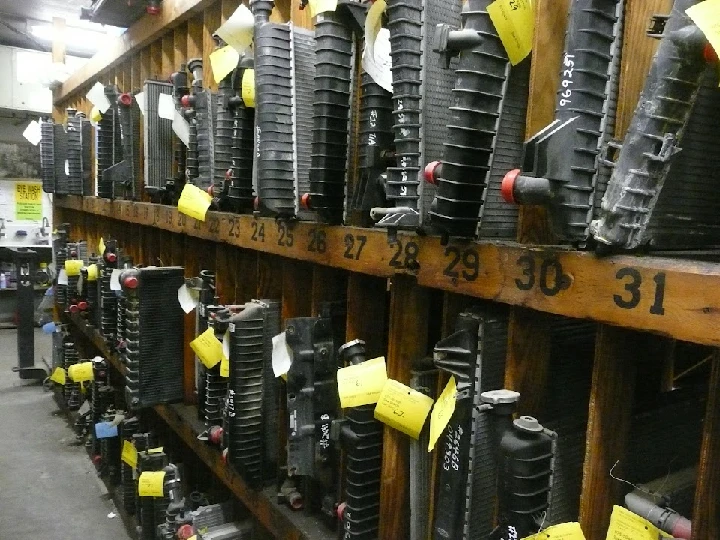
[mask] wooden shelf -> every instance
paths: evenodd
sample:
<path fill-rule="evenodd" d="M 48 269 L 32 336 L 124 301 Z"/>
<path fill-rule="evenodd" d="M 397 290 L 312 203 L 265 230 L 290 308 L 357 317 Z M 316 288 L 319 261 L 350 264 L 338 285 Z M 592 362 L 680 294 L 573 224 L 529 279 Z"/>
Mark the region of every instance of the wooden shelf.
<path fill-rule="evenodd" d="M 584 318 L 707 345 L 720 346 L 720 264 L 650 256 L 621 255 L 599 258 L 592 253 L 576 251 L 560 246 L 535 246 L 504 242 L 452 242 L 446 246 L 441 245 L 440 238 L 400 232 L 396 242 L 390 243 L 384 230 L 334 226 L 305 222 L 284 223 L 273 219 L 219 212 L 209 212 L 205 221 L 201 222 L 179 213 L 176 207 L 129 201 L 114 201 L 92 197 L 65 196 L 56 198 L 56 205 L 60 207 L 294 259 L 385 278 L 400 274 L 414 275 L 419 285 L 575 318 Z"/>
<path fill-rule="evenodd" d="M 276 502 L 276 490 L 270 487 L 257 491 L 249 487 L 237 473 L 223 462 L 220 451 L 197 438 L 205 428 L 197 418 L 197 412 L 195 407 L 179 404 L 158 405 L 153 408 L 157 414 L 213 472 L 234 494 L 266 529 L 276 538 L 291 540 L 331 540 L 335 538 L 335 534 L 323 527 L 319 520 L 302 512 L 294 512 L 287 507 Z M 102 335 L 78 315 L 66 313 L 65 319 L 86 336 L 118 372 L 125 376 L 126 368 L 116 354 L 110 351 Z"/>

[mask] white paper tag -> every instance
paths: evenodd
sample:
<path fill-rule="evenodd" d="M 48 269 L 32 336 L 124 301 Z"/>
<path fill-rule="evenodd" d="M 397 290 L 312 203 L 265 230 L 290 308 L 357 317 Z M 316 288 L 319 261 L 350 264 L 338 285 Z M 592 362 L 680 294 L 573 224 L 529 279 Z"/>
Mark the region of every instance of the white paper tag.
<path fill-rule="evenodd" d="M 163 119 L 174 120 L 175 114 L 176 112 L 175 103 L 172 96 L 168 94 L 160 94 L 158 101 L 158 116 Z"/>
<path fill-rule="evenodd" d="M 114 291 L 120 291 L 121 287 L 119 279 L 122 270 L 118 269 L 113 269 L 110 279 L 110 289 Z"/>
<path fill-rule="evenodd" d="M 26 128 L 23 133 L 23 137 L 36 147 L 41 140 L 41 126 L 37 120 L 32 120 Z"/>
<path fill-rule="evenodd" d="M 282 332 L 272 338 L 272 363 L 273 371 L 276 377 L 279 377 L 285 374 L 289 371 L 292 361 L 292 352 L 287 344 L 286 337 L 286 333 Z"/>
<path fill-rule="evenodd" d="M 87 99 L 103 114 L 110 108 L 111 104 L 105 94 L 104 84 L 97 82 L 95 84 L 86 95 Z"/>
<path fill-rule="evenodd" d="M 198 299 L 199 295 L 195 290 L 189 289 L 184 283 L 178 290 L 178 300 L 184 312 L 188 314 L 193 311 L 196 307 L 198 303 Z"/>
<path fill-rule="evenodd" d="M 225 23 L 218 28 L 215 33 L 226 43 L 234 48 L 238 53 L 243 54 L 252 42 L 254 31 L 254 18 L 252 13 L 246 5 L 241 4 Z"/>
<path fill-rule="evenodd" d="M 390 50 L 389 30 L 383 27 L 378 33 L 374 43 L 367 39 L 362 59 L 362 66 L 372 79 L 385 90 L 392 92 L 392 78 Z"/>
<path fill-rule="evenodd" d="M 189 125 L 187 121 L 183 117 L 179 111 L 175 110 L 172 126 L 174 132 L 178 137 L 185 145 L 186 147 L 189 146 Z"/>
<path fill-rule="evenodd" d="M 235 332 L 235 324 L 233 323 L 229 323 L 228 328 L 228 332 L 233 333 Z"/>
<path fill-rule="evenodd" d="M 145 116 L 147 108 L 146 101 L 145 93 L 143 92 L 139 92 L 134 96 L 140 110 L 143 116 Z"/>
<path fill-rule="evenodd" d="M 68 285 L 68 277 L 64 268 L 62 269 L 61 269 L 58 275 L 57 281 L 58 285 Z"/>
<path fill-rule="evenodd" d="M 225 358 L 229 359 L 230 355 L 230 333 L 228 328 L 223 337 L 222 344 L 222 346 L 223 354 Z"/>
<path fill-rule="evenodd" d="M 84 280 L 83 278 L 83 274 L 81 273 L 79 276 L 77 283 L 77 291 L 79 295 L 82 291 L 83 284 Z"/>
<path fill-rule="evenodd" d="M 78 415 L 82 416 L 90 410 L 90 402 L 87 400 L 85 400 L 78 410 Z"/>

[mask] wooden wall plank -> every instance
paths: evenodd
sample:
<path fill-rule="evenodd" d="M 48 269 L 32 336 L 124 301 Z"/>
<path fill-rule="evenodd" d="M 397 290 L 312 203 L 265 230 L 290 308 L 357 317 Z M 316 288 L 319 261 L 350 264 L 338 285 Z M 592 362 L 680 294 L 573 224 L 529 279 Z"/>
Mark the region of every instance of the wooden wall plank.
<path fill-rule="evenodd" d="M 151 47 L 145 47 L 140 54 L 141 61 L 140 68 L 140 77 L 142 81 L 149 79 L 151 76 L 152 68 L 151 51 Z"/>
<path fill-rule="evenodd" d="M 221 23 L 221 7 L 219 3 L 213 5 L 204 11 L 202 53 L 204 73 L 204 87 L 209 88 L 214 91 L 217 90 L 217 85 L 209 58 L 210 54 L 216 49 L 216 43 L 213 35 Z"/>
<path fill-rule="evenodd" d="M 150 46 L 150 71 L 149 78 L 160 80 L 162 79 L 163 58 L 163 40 L 156 40 Z"/>
<path fill-rule="evenodd" d="M 346 299 L 347 285 L 347 276 L 345 272 L 337 269 L 315 265 L 312 269 L 312 305 L 311 309 L 313 315 L 319 315 L 323 302 L 344 300 Z M 296 288 L 300 282 L 296 282 Z"/>
<path fill-rule="evenodd" d="M 283 292 L 283 260 L 281 257 L 259 253 L 257 261 L 257 298 L 276 299 L 281 299 Z"/>
<path fill-rule="evenodd" d="M 398 275 L 392 279 L 389 315 L 390 321 L 387 358 L 387 376 L 409 385 L 412 363 L 426 354 L 428 346 L 427 339 L 429 300 L 428 290 L 418 286 L 412 277 Z M 384 431 L 379 537 L 390 539 L 409 538 L 408 512 L 399 510 L 408 508 L 409 500 L 409 448 L 407 435 L 386 426 Z"/>
<path fill-rule="evenodd" d="M 195 58 L 202 58 L 203 52 L 203 25 L 204 19 L 202 14 L 198 14 L 193 18 L 188 21 L 187 40 L 187 59 L 189 60 Z"/>
<path fill-rule="evenodd" d="M 181 67 L 179 66 L 187 61 L 188 41 L 188 26 L 186 23 L 175 29 L 173 37 L 174 41 L 174 63 L 172 72 L 176 71 Z"/>
<path fill-rule="evenodd" d="M 644 354 L 646 336 L 626 329 L 600 325 L 597 331 L 587 430 L 587 436 L 579 519 L 587 540 L 605 540 L 613 504 L 620 504 L 624 486 L 609 476 L 609 472 L 616 462 L 621 461 L 614 475 L 622 477 L 622 467 L 631 421 L 638 357 Z"/>
<path fill-rule="evenodd" d="M 367 357 L 372 358 L 386 355 L 388 346 L 386 333 L 388 308 L 387 281 L 383 279 L 356 273 L 349 273 L 347 277 L 347 314 L 346 337 L 347 342 L 357 339 L 365 340 Z"/>
<path fill-rule="evenodd" d="M 161 80 L 168 80 L 170 76 L 175 70 L 174 50 L 175 48 L 174 33 L 170 32 L 163 37 L 162 42 L 161 77 Z"/>
<path fill-rule="evenodd" d="M 282 259 L 282 319 L 285 320 L 296 317 L 310 317 L 313 313 L 311 309 L 312 301 L 313 268 L 310 264 L 298 261 L 294 261 L 289 259 Z"/>

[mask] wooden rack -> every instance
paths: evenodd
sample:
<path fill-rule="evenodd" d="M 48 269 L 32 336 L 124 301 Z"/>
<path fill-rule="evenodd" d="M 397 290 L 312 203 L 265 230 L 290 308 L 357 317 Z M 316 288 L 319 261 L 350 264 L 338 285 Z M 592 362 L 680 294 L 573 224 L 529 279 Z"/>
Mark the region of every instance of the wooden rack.
<path fill-rule="evenodd" d="M 400 233 L 393 243 L 383 231 L 354 227 L 333 227 L 312 223 L 282 223 L 263 218 L 210 211 L 204 223 L 179 214 L 176 208 L 147 203 L 66 196 L 55 199 L 55 223 L 70 222 L 72 238 L 87 239 L 92 249 L 102 236 L 116 238 L 137 262 L 183 265 L 189 278 L 203 269 L 214 270 L 218 277 L 218 293 L 223 303 L 243 302 L 258 297 L 282 299 L 282 318 L 315 315 L 321 301 L 347 296 L 347 339 L 363 338 L 371 355 L 386 355 L 389 376 L 408 384 L 412 360 L 425 356 L 439 337 L 450 334 L 457 313 L 480 298 L 511 305 L 510 333 L 505 384 L 522 393 L 521 413 L 542 417 L 543 394 L 550 364 L 550 313 L 598 322 L 595 347 L 579 519 L 588 540 L 604 540 L 612 505 L 619 504 L 622 485 L 607 474 L 615 462 L 625 456 L 636 380 L 648 369 L 674 371 L 665 360 L 650 368 L 637 362 L 649 342 L 646 333 L 661 334 L 650 340 L 663 351 L 675 339 L 713 346 L 720 346 L 720 264 L 651 256 L 622 255 L 603 258 L 553 245 L 547 218 L 540 208 L 522 208 L 518 243 L 465 242 L 441 245 L 439 238 Z M 239 0 L 164 0 L 160 19 L 145 17 L 55 92 L 55 120 L 62 120 L 65 106 L 90 112 L 84 95 L 94 82 L 115 83 L 122 89 L 139 88 L 147 77 L 164 78 L 190 57 L 207 57 L 213 49 L 212 32 L 241 4 Z M 567 0 L 538 0 L 527 131 L 531 135 L 552 120 L 562 48 Z M 720 538 L 720 469 L 711 465 L 720 461 L 720 362 L 713 356 L 693 519 L 693 535 L 699 540 Z M 261 493 L 254 492 L 220 463 L 218 453 L 196 442 L 192 424 L 181 406 L 157 407 L 158 413 L 233 491 L 265 527 L 278 538 L 316 538 Z M 617 134 L 621 138 L 631 118 L 656 44 L 644 34 L 649 15 L 669 12 L 670 0 L 627 0 Z M 388 427 L 384 436 L 380 539 L 408 539 L 408 439 Z M 273 17 L 311 27 L 308 11 L 298 11 L 298 0 L 279 2 Z M 188 404 L 193 400 L 194 356 L 188 346 L 185 356 L 185 397 Z M 88 334 L 117 367 L 121 368 L 97 336 L 73 317 L 72 321 Z M 186 333 L 194 331 L 193 317 L 187 316 Z"/>

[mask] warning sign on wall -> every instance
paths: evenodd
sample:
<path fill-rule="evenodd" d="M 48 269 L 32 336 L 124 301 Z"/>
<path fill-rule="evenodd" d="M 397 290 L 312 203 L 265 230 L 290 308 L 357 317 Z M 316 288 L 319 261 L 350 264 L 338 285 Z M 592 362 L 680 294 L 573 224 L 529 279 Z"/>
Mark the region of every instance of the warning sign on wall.
<path fill-rule="evenodd" d="M 41 183 L 20 182 L 15 185 L 15 192 L 16 220 L 20 220 L 35 221 L 42 220 L 42 187 Z"/>

